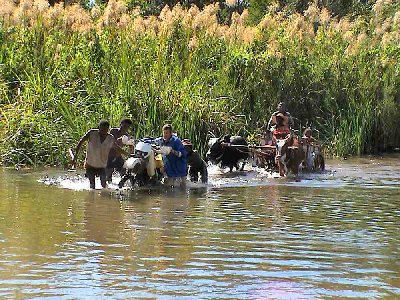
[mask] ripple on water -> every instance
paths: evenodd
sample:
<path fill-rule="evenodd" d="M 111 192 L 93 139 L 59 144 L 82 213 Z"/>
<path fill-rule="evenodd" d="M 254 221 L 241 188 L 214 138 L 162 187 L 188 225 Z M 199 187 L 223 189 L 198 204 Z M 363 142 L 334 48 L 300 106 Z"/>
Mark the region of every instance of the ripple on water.
<path fill-rule="evenodd" d="M 72 174 L 49 173 L 28 192 L 26 177 L 10 189 L 0 203 L 1 254 L 0 265 L 0 297 L 13 297 L 15 291 L 22 291 L 15 297 L 24 298 L 126 298 L 249 299 L 359 299 L 396 298 L 400 295 L 398 256 L 400 210 L 398 206 L 399 188 L 399 167 L 385 166 L 383 161 L 376 162 L 367 160 L 359 163 L 344 161 L 329 165 L 329 171 L 319 174 L 303 174 L 299 183 L 292 178 L 275 178 L 256 169 L 234 173 L 210 172 L 210 184 L 204 189 L 189 188 L 187 192 L 144 191 L 116 190 L 115 183 L 105 192 L 88 193 L 88 181 L 80 173 Z"/>

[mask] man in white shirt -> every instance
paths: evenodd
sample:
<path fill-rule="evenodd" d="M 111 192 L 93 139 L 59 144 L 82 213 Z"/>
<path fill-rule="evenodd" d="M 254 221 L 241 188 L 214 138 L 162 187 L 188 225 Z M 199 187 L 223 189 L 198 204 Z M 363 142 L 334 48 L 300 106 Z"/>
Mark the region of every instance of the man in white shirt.
<path fill-rule="evenodd" d="M 99 124 L 98 129 L 91 129 L 81 138 L 76 147 L 72 165 L 76 165 L 76 161 L 77 155 L 83 143 L 88 141 L 85 162 L 86 176 L 90 182 L 90 188 L 95 189 L 95 177 L 99 176 L 103 188 L 106 188 L 106 170 L 109 153 L 112 148 L 125 153 L 121 147 L 117 145 L 116 140 L 109 132 L 110 125 L 108 121 L 102 120 Z"/>

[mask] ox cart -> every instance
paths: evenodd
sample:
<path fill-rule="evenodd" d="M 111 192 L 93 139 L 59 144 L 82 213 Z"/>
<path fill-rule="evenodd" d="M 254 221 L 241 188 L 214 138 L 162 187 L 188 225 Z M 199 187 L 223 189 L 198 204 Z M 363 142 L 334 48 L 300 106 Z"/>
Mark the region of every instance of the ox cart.
<path fill-rule="evenodd" d="M 309 142 L 305 139 L 300 139 L 296 136 L 291 134 L 286 134 L 281 136 L 275 136 L 273 143 L 271 141 L 267 142 L 265 139 L 261 139 L 259 145 L 248 145 L 242 137 L 240 141 L 243 144 L 232 143 L 232 138 L 237 142 L 239 137 L 235 136 L 231 138 L 230 142 L 224 142 L 222 138 L 209 140 L 210 149 L 207 155 L 208 159 L 214 164 L 219 164 L 223 167 L 229 167 L 231 172 L 234 166 L 239 170 L 243 170 L 244 164 L 239 168 L 239 161 L 245 162 L 248 158 L 252 157 L 253 165 L 271 172 L 279 172 L 283 177 L 289 170 L 297 176 L 299 169 L 310 172 L 323 171 L 325 168 L 325 164 L 321 144 L 314 142 Z"/>
<path fill-rule="evenodd" d="M 300 167 L 306 171 L 313 172 L 324 171 L 325 167 L 325 162 L 322 147 L 318 142 L 309 142 L 304 139 L 300 139 L 294 136 L 292 137 L 287 136 L 275 140 L 275 144 L 267 144 L 265 140 L 261 139 L 260 145 L 249 145 L 249 148 L 253 162 L 257 167 L 264 168 L 269 171 L 274 172 L 279 171 L 280 158 L 282 157 L 280 150 L 281 145 L 285 144 L 289 139 L 293 139 L 295 142 L 288 147 L 291 153 L 298 153 L 297 156 L 300 157 L 298 161 Z M 281 161 L 286 165 L 288 157 L 285 157 L 286 161 Z M 297 169 L 297 165 L 293 167 Z"/>
<path fill-rule="evenodd" d="M 250 145 L 249 148 L 253 162 L 254 165 L 260 168 L 263 168 L 269 171 L 273 172 L 278 170 L 278 167 L 275 160 L 276 154 L 276 146 L 270 145 Z"/>

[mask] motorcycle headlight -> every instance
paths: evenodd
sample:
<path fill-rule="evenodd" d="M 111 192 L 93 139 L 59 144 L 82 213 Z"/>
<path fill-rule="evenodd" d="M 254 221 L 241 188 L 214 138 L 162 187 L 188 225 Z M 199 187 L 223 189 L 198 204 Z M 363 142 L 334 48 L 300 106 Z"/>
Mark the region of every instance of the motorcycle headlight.
<path fill-rule="evenodd" d="M 148 152 L 144 152 L 139 150 L 136 150 L 135 153 L 135 157 L 144 159 L 148 157 L 149 155 L 149 153 Z"/>

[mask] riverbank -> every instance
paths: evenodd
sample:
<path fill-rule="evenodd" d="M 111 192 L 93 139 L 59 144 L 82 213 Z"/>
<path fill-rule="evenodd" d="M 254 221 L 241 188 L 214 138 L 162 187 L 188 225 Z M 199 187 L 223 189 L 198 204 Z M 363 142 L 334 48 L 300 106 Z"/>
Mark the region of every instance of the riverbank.
<path fill-rule="evenodd" d="M 201 11 L 193 8 L 187 11 L 178 6 L 171 10 L 164 9 L 159 17 L 144 18 L 127 10 L 120 2 L 110 1 L 111 5 L 102 11 L 96 7 L 89 11 L 76 6 L 37 7 L 33 5 L 14 7 L 2 15 L 0 30 L 0 152 L 2 165 L 64 165 L 68 159 L 67 152 L 89 128 L 95 127 L 100 119 L 107 118 L 116 127 L 122 117 L 130 117 L 134 122 L 134 136 L 160 136 L 160 129 L 164 122 L 172 122 L 181 138 L 190 138 L 199 149 L 204 151 L 211 133 L 217 136 L 228 133 L 246 136 L 253 143 L 280 101 L 288 103 L 289 110 L 297 119 L 295 127 L 302 131 L 306 125 L 318 131 L 328 154 L 340 156 L 388 151 L 400 146 L 400 107 L 400 63 L 399 4 L 389 4 L 374 8 L 371 16 L 360 17 L 356 20 L 331 18 L 329 12 L 312 7 L 303 15 L 284 16 L 271 10 L 257 26 L 246 25 L 246 13 L 233 16 L 230 26 L 217 24 L 216 6 L 210 6 Z"/>

